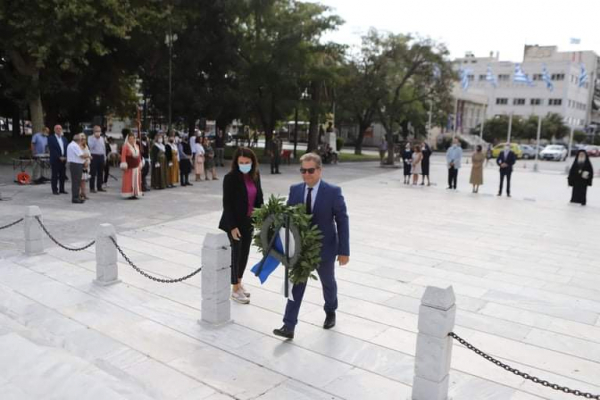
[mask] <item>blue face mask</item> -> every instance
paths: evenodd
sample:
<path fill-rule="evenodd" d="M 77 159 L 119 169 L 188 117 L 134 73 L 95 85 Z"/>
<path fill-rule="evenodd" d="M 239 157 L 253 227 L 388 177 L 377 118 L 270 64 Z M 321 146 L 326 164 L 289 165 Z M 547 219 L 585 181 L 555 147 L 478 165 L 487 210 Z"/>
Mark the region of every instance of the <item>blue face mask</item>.
<path fill-rule="evenodd" d="M 238 165 L 240 172 L 244 173 L 242 174 L 247 174 L 251 171 L 252 167 L 252 163 L 248 164 L 242 164 Z"/>

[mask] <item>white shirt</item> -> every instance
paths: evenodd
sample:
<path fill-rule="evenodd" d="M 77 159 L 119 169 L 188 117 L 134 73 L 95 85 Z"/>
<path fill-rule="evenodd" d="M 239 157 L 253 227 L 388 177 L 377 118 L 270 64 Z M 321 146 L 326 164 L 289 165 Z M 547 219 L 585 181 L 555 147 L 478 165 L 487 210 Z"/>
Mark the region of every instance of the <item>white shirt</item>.
<path fill-rule="evenodd" d="M 65 154 L 64 143 L 63 145 L 62 137 L 64 136 L 60 135 L 55 135 L 56 137 L 61 150 L 61 154 Z"/>
<path fill-rule="evenodd" d="M 194 153 L 202 155 L 206 154 L 205 153 L 204 147 L 200 143 L 196 143 L 194 147 L 195 150 Z"/>
<path fill-rule="evenodd" d="M 84 151 L 81 148 L 79 144 L 73 141 L 68 145 L 67 150 L 67 161 L 68 163 L 79 164 L 84 164 L 85 160 L 80 157 L 84 155 Z"/>
<path fill-rule="evenodd" d="M 315 203 L 318 191 L 320 186 L 321 180 L 320 180 L 312 187 L 311 198 L 311 204 L 312 210 L 310 211 L 314 210 Z M 309 186 L 305 184 L 304 199 L 304 205 L 305 203 L 306 205 Z"/>

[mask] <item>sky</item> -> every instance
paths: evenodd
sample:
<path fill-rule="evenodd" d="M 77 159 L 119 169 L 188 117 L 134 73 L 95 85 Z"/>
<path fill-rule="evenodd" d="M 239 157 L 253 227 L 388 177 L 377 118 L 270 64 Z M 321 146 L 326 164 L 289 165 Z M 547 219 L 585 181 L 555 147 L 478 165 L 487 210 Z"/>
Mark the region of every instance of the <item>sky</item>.
<path fill-rule="evenodd" d="M 339 15 L 346 23 L 335 32 L 329 33 L 323 39 L 351 45 L 360 45 L 360 36 L 373 27 L 380 31 L 387 31 L 395 33 L 415 33 L 443 43 L 449 48 L 452 58 L 463 57 L 467 51 L 478 57 L 488 57 L 491 51 L 498 52 L 502 61 L 522 61 L 524 44 L 557 45 L 560 51 L 574 51 L 593 50 L 600 56 L 600 0 L 543 1 L 537 0 L 335 0 L 317 0 L 322 4 L 332 7 L 335 14 Z M 570 44 L 571 37 L 581 39 L 581 45 Z"/>

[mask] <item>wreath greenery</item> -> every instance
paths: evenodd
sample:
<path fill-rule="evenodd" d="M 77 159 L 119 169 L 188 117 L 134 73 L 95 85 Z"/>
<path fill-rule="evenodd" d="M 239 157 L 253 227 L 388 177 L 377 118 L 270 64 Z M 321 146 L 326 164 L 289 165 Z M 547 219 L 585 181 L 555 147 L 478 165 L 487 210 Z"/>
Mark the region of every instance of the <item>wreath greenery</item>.
<path fill-rule="evenodd" d="M 272 195 L 266 203 L 262 207 L 255 210 L 252 215 L 255 232 L 253 240 L 256 245 L 264 256 L 267 250 L 263 245 L 261 238 L 261 233 L 265 220 L 272 215 L 275 217 L 275 222 L 269 229 L 268 236 L 270 240 L 275 233 L 276 226 L 282 226 L 286 215 L 288 215 L 292 223 L 298 228 L 301 238 L 301 252 L 298 261 L 289 269 L 289 279 L 293 284 L 306 283 L 309 278 L 317 280 L 317 276 L 313 273 L 318 267 L 321 261 L 320 253 L 322 245 L 321 241 L 323 237 L 318 227 L 312 224 L 311 215 L 307 214 L 304 205 L 287 206 L 283 198 Z"/>

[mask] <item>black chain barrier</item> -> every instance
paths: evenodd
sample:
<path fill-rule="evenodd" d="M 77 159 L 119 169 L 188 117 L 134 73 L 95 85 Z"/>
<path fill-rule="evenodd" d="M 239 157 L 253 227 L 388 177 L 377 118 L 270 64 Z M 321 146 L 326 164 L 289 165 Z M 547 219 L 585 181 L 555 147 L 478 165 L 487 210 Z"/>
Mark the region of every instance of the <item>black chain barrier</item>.
<path fill-rule="evenodd" d="M 454 333 L 452 332 L 448 335 L 456 340 L 461 344 L 478 355 L 509 372 L 543 386 L 551 388 L 558 391 L 576 396 L 583 397 L 587 399 L 595 399 L 600 400 L 600 395 L 596 395 L 556 384 L 547 381 L 509 366 L 510 365 L 505 364 L 475 347 Z"/>
<path fill-rule="evenodd" d="M 18 224 L 24 220 L 24 218 L 22 218 L 14 222 L 4 226 L 1 226 L 0 229 L 1 230 L 9 228 Z"/>
<path fill-rule="evenodd" d="M 176 283 L 181 282 L 190 278 L 194 276 L 199 273 L 203 269 L 201 267 L 189 274 L 183 277 L 175 279 L 166 279 L 158 278 L 147 273 L 135 265 L 123 251 L 121 247 L 117 244 L 116 239 L 111 236 L 110 238 L 113 243 L 121 255 L 133 269 L 139 273 L 143 276 L 154 281 L 161 283 Z"/>
<path fill-rule="evenodd" d="M 35 217 L 41 227 L 48 237 L 56 244 L 60 247 L 66 250 L 76 252 L 85 250 L 89 248 L 95 244 L 95 240 L 86 245 L 80 248 L 71 248 L 64 245 L 54 238 L 47 229 L 42 222 L 39 216 L 37 216 Z"/>

